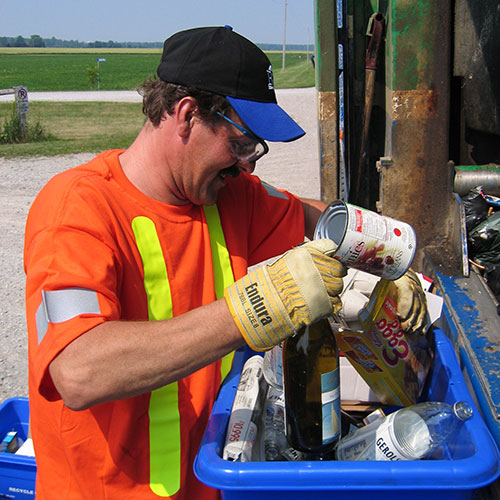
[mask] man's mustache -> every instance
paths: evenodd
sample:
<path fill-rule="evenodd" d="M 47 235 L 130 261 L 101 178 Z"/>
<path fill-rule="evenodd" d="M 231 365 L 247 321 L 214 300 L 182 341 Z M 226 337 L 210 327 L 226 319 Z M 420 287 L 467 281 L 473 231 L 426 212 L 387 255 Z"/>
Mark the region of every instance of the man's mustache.
<path fill-rule="evenodd" d="M 229 176 L 235 178 L 240 175 L 240 170 L 238 166 L 236 164 L 232 166 L 224 169 L 220 173 L 224 176 Z"/>

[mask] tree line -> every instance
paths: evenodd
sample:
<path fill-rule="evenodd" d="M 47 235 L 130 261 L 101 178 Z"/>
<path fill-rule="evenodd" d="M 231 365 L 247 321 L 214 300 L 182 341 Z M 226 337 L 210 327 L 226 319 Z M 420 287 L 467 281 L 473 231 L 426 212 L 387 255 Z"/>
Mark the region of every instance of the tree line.
<path fill-rule="evenodd" d="M 77 48 L 163 48 L 163 42 L 117 42 L 112 40 L 106 41 L 92 41 L 84 42 L 77 40 L 64 40 L 53 37 L 49 38 L 42 38 L 39 34 L 34 34 L 27 38 L 22 36 L 12 37 L 0 36 L 0 47 L 22 47 Z M 303 44 L 286 44 L 286 50 L 299 51 L 307 51 L 312 52 L 315 46 Z M 258 43 L 257 45 L 263 50 L 268 51 L 282 51 L 282 44 Z"/>
<path fill-rule="evenodd" d="M 21 35 L 13 37 L 0 36 L 0 47 L 30 47 L 85 48 L 161 48 L 164 42 L 117 42 L 112 40 L 106 41 L 92 41 L 84 42 L 77 40 L 64 40 L 53 37 L 49 38 L 42 38 L 40 35 L 34 34 L 26 38 Z"/>

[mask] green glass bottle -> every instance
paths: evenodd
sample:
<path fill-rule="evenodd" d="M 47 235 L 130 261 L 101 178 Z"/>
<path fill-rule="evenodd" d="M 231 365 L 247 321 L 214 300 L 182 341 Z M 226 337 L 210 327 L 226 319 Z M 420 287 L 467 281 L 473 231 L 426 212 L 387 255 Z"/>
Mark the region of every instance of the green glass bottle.
<path fill-rule="evenodd" d="M 341 430 L 340 409 L 340 386 L 338 350 L 334 335 L 328 320 L 324 319 L 301 329 L 296 336 L 286 339 L 283 348 L 283 371 L 285 400 L 286 434 L 289 445 L 302 452 L 318 455 L 326 455 L 334 449 L 340 437 Z"/>

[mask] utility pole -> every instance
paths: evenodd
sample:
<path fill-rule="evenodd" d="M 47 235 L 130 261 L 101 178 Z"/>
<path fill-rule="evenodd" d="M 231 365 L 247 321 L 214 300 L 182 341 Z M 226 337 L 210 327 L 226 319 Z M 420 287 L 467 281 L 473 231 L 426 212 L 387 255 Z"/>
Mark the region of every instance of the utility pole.
<path fill-rule="evenodd" d="M 306 62 L 307 61 L 309 60 L 309 56 L 310 38 L 310 28 L 308 28 L 307 33 L 308 31 L 307 40 L 306 58 Z"/>
<path fill-rule="evenodd" d="M 285 68 L 285 64 L 286 44 L 286 34 L 287 14 L 287 0 L 284 0 L 284 28 L 283 45 L 282 66 L 282 70 L 286 69 Z"/>

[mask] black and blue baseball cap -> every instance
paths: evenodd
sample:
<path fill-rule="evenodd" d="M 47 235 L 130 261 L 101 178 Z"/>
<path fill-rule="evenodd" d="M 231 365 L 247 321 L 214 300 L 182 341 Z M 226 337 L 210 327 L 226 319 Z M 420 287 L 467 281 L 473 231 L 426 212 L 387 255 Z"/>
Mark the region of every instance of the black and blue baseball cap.
<path fill-rule="evenodd" d="M 264 140 L 286 142 L 295 140 L 304 135 L 305 131 L 278 105 L 274 88 L 272 66 L 264 52 L 253 43 L 227 27 L 201 27 L 178 32 L 165 40 L 161 62 L 157 70 L 158 76 L 161 80 L 214 93 L 226 97 L 233 108 L 245 125 L 256 135 Z"/>

